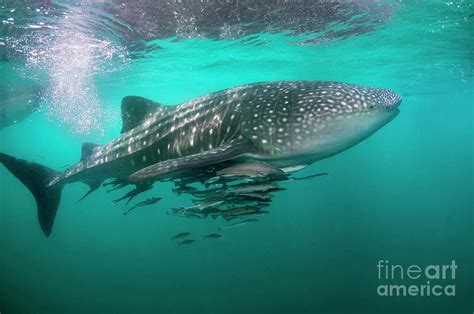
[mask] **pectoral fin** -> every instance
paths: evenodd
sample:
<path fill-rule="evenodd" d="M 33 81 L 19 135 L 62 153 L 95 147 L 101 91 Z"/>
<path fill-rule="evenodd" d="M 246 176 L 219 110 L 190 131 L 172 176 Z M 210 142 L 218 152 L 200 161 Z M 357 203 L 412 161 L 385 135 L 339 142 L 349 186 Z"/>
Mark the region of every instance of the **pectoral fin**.
<path fill-rule="evenodd" d="M 241 140 L 243 141 L 234 142 L 217 147 L 214 149 L 191 155 L 175 159 L 166 160 L 147 167 L 134 173 L 129 177 L 129 181 L 133 183 L 153 179 L 173 172 L 202 167 L 213 164 L 236 158 L 237 157 L 249 152 L 249 149 L 253 149 L 253 145 L 249 144 L 247 140 Z"/>

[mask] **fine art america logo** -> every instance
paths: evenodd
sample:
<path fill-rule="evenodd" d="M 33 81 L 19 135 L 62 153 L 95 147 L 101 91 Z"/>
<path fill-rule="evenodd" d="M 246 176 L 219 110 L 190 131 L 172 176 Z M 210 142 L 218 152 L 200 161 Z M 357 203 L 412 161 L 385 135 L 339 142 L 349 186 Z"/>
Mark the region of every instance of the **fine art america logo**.
<path fill-rule="evenodd" d="M 417 265 L 402 266 L 402 265 L 393 264 L 386 260 L 379 260 L 377 264 L 378 278 L 380 283 L 377 287 L 377 294 L 380 296 L 445 296 L 455 296 L 455 283 L 457 266 L 455 260 L 452 260 L 450 264 L 430 265 L 421 266 Z"/>

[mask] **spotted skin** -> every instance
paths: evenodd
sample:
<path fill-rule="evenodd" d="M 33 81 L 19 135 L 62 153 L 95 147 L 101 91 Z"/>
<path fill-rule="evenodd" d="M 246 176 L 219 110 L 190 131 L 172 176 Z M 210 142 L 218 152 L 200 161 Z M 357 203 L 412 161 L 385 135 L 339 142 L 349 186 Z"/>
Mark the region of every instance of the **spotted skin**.
<path fill-rule="evenodd" d="M 127 177 L 134 172 L 161 161 L 171 160 L 211 150 L 242 138 L 239 131 L 241 103 L 238 102 L 239 88 L 205 96 L 177 106 L 161 108 L 155 113 L 149 116 L 144 123 L 105 145 L 97 148 L 89 158 L 66 170 L 64 179 L 81 177 L 90 175 L 91 171 L 107 174 L 116 177 Z"/>
<path fill-rule="evenodd" d="M 305 145 L 305 140 L 317 138 L 322 129 L 326 128 L 326 123 L 333 120 L 346 119 L 352 116 L 357 116 L 379 110 L 383 111 L 392 110 L 393 104 L 400 101 L 399 96 L 387 90 L 363 87 L 349 84 L 332 82 L 316 82 L 300 81 L 298 82 L 281 82 L 265 85 L 265 89 L 260 89 L 255 93 L 256 99 L 249 102 L 255 105 L 244 107 L 244 121 L 242 127 L 242 134 L 252 140 L 254 144 L 270 155 L 283 155 L 301 148 Z"/>
<path fill-rule="evenodd" d="M 176 106 L 163 106 L 153 113 L 140 125 L 108 143 L 94 149 L 91 155 L 65 171 L 61 177 L 54 179 L 69 182 L 87 180 L 91 175 L 102 179 L 114 177 L 127 179 L 131 175 L 152 165 L 168 161 L 168 166 L 174 160 L 196 160 L 205 159 L 217 150 L 224 150 L 237 142 L 241 146 L 234 156 L 242 156 L 246 158 L 265 160 L 278 166 L 286 166 L 312 162 L 337 153 L 361 141 L 396 116 L 398 105 L 401 101 L 401 97 L 390 90 L 364 87 L 345 83 L 316 81 L 279 81 L 244 85 L 200 97 Z M 220 160 L 213 159 L 212 163 Z"/>

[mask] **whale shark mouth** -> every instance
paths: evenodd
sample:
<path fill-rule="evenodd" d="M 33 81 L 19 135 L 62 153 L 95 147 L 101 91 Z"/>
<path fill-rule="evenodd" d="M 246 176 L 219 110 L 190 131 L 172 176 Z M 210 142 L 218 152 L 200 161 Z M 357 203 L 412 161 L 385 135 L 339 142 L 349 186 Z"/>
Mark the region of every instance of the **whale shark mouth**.
<path fill-rule="evenodd" d="M 401 97 L 399 101 L 398 101 L 390 107 L 389 106 L 389 111 L 393 111 L 393 114 L 392 115 L 394 119 L 400 112 L 400 111 L 399 107 L 402 101 Z"/>
<path fill-rule="evenodd" d="M 400 111 L 400 109 L 396 108 L 394 111 L 393 109 L 392 120 L 397 116 L 399 115 Z"/>

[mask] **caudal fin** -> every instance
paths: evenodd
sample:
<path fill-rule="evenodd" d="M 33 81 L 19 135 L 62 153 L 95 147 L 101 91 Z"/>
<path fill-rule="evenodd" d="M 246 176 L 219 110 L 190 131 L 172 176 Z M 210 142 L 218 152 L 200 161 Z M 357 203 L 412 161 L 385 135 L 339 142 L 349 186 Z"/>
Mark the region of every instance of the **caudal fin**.
<path fill-rule="evenodd" d="M 0 153 L 0 162 L 31 191 L 34 197 L 37 205 L 38 217 L 41 228 L 44 234 L 48 237 L 51 233 L 57 210 L 59 205 L 63 186 L 61 183 L 57 183 L 50 185 L 53 179 L 59 176 L 60 172 L 55 171 L 39 164 L 16 158 L 6 154 Z"/>

